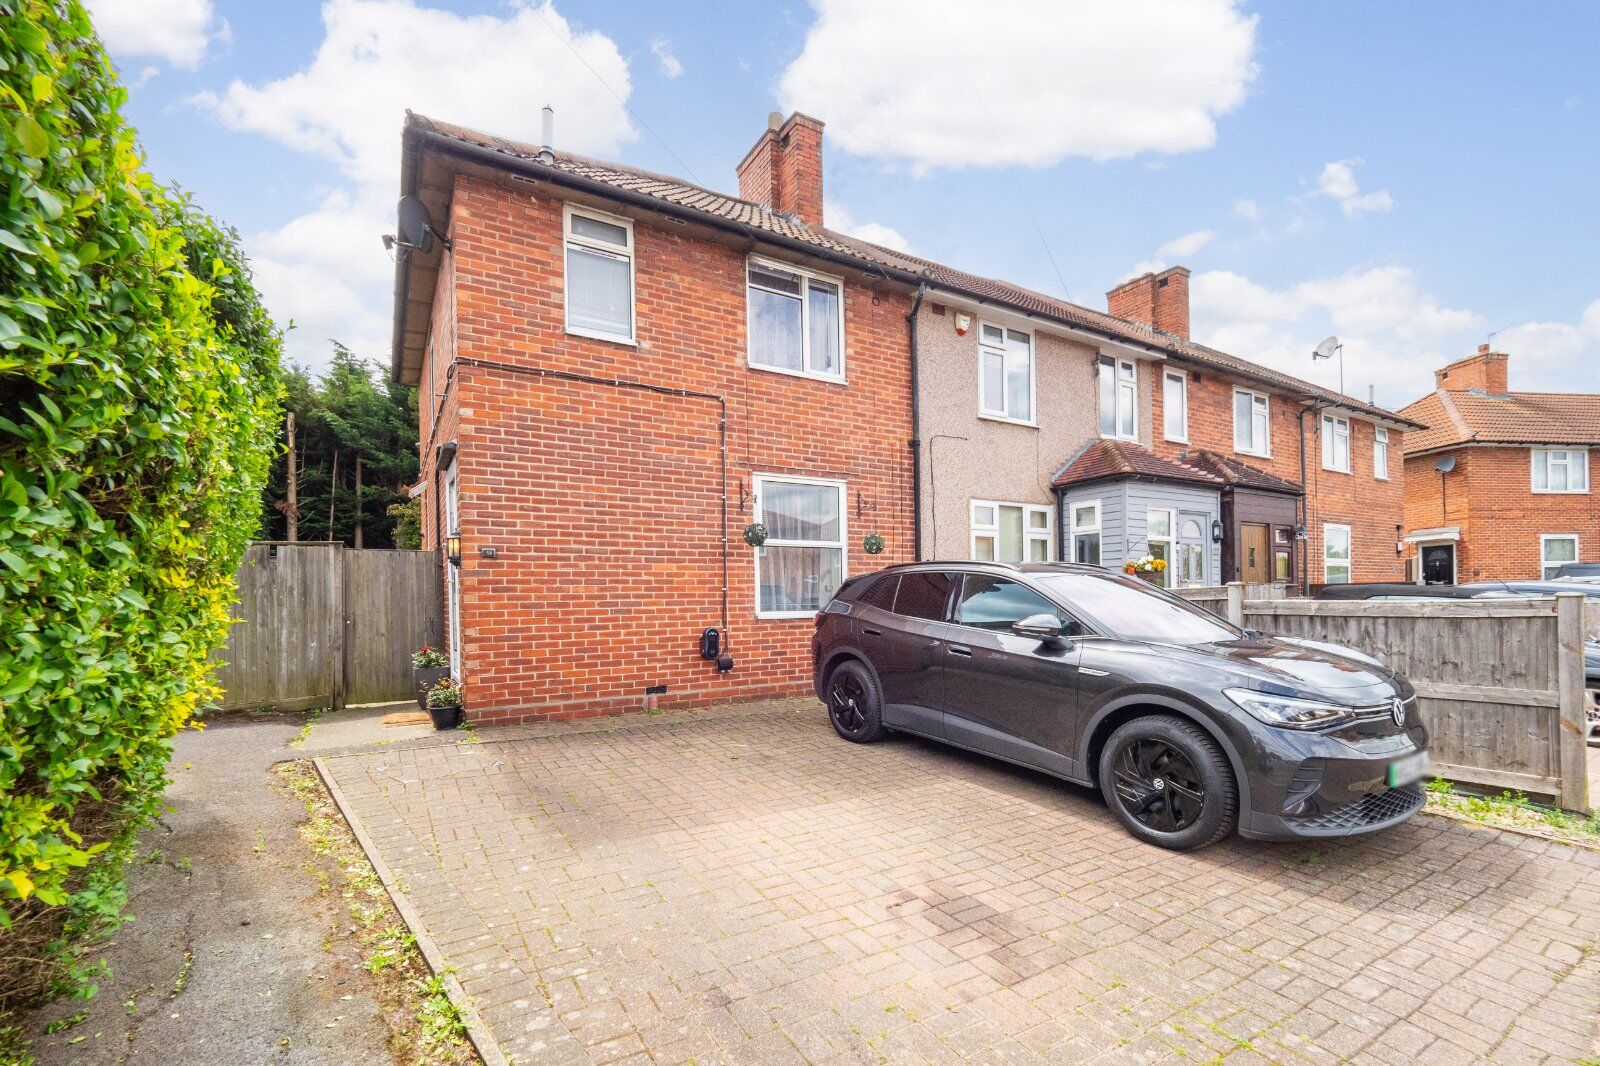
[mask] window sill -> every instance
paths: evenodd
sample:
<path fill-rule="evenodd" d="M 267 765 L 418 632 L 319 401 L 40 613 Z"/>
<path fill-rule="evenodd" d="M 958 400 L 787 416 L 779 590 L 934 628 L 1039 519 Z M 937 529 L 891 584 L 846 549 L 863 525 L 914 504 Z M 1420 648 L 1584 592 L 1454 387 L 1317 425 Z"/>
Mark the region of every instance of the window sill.
<path fill-rule="evenodd" d="M 1244 449 L 1235 445 L 1233 450 L 1234 454 L 1266 459 L 1272 459 L 1270 451 L 1261 452 Z"/>
<path fill-rule="evenodd" d="M 1003 415 L 980 411 L 978 415 L 980 420 L 989 421 L 1037 429 L 1038 425 L 1037 421 L 1018 419 Z"/>
<path fill-rule="evenodd" d="M 756 611 L 757 620 L 791 620 L 814 619 L 820 613 L 818 609 L 808 611 L 770 612 Z"/>
<path fill-rule="evenodd" d="M 568 335 L 582 337 L 588 339 L 608 342 L 631 347 L 639 347 L 636 337 L 629 336 L 627 337 L 568 326 L 565 331 Z"/>
<path fill-rule="evenodd" d="M 1347 476 L 1351 475 L 1351 470 L 1333 467 L 1324 465 L 1321 469 L 1326 472 L 1330 472 L 1343 474 Z"/>
<path fill-rule="evenodd" d="M 847 385 L 847 379 L 842 375 L 827 375 L 776 367 L 755 363 L 747 359 L 747 365 L 749 369 L 830 384 Z"/>
<path fill-rule="evenodd" d="M 1137 444 L 1138 440 L 1137 434 L 1132 436 L 1120 434 L 1106 434 L 1102 432 L 1099 435 L 1099 439 L 1124 441 Z"/>
<path fill-rule="evenodd" d="M 1164 436 L 1163 441 L 1188 445 L 1190 442 L 1188 436 Z"/>
<path fill-rule="evenodd" d="M 1532 488 L 1530 493 L 1542 495 L 1588 495 L 1590 490 L 1586 488 L 1582 489 L 1569 489 L 1565 490 L 1545 489 Z"/>

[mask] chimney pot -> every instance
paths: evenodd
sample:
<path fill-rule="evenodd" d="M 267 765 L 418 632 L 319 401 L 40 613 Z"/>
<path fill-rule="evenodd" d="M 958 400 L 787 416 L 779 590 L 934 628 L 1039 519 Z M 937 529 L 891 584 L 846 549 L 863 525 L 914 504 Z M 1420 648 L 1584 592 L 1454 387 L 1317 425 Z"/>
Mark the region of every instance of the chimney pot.
<path fill-rule="evenodd" d="M 1452 363 L 1436 371 L 1436 388 L 1441 390 L 1462 391 L 1473 391 L 1491 395 L 1508 395 L 1508 354 L 1492 351 L 1489 344 L 1479 344 L 1476 354 Z"/>

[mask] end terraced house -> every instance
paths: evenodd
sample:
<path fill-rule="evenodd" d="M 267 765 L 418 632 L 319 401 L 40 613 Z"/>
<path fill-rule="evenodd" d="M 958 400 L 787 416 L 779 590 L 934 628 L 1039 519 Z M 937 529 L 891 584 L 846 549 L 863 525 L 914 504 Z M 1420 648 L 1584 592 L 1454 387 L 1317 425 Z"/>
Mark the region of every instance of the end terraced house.
<path fill-rule="evenodd" d="M 1147 553 L 1168 560 L 1162 583 L 1281 582 L 1296 586 L 1402 577 L 1403 436 L 1421 424 L 1194 342 L 1189 336 L 1188 271 L 1180 267 L 1124 282 L 1100 312 L 855 239 L 823 226 L 822 122 L 800 114 L 774 118 L 738 166 L 738 198 L 665 177 L 410 115 L 403 136 L 402 195 L 419 197 L 442 240 L 398 256 L 393 375 L 418 389 L 426 546 L 452 545 L 446 579 L 452 655 L 474 720 L 510 721 L 805 692 L 814 615 L 847 576 L 916 558 L 1077 559 L 1115 567 Z"/>

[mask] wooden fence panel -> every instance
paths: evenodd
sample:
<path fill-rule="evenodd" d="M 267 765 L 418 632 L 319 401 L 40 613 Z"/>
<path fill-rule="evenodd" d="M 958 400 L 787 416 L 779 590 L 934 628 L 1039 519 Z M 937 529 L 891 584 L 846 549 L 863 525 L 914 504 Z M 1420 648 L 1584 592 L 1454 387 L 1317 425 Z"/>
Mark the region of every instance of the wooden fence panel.
<path fill-rule="evenodd" d="M 413 697 L 410 651 L 425 644 L 443 645 L 439 604 L 442 596 L 440 558 L 435 552 L 391 550 L 345 551 L 345 701 L 350 704 L 385 702 Z"/>

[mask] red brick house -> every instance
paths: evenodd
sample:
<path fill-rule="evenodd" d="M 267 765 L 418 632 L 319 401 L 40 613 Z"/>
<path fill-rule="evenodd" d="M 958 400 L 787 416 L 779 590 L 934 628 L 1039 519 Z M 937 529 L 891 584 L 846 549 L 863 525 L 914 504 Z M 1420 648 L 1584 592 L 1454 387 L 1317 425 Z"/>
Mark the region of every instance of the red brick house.
<path fill-rule="evenodd" d="M 1190 453 L 1246 505 L 1252 492 L 1285 494 L 1308 482 L 1333 503 L 1310 505 L 1300 522 L 1342 519 L 1355 532 L 1339 575 L 1370 580 L 1390 575 L 1398 510 L 1366 478 L 1298 477 L 1300 426 L 1315 443 L 1323 414 L 1350 420 L 1344 465 L 1369 460 L 1370 426 L 1388 426 L 1397 452 L 1403 419 L 1193 343 L 1172 326 L 1170 300 L 1153 303 L 1148 323 L 1094 311 L 854 239 L 822 226 L 822 123 L 798 114 L 773 121 L 738 167 L 739 198 L 663 176 L 409 116 L 402 137 L 402 195 L 419 199 L 437 236 L 397 255 L 393 375 L 418 389 L 425 545 L 446 550 L 451 652 L 473 720 L 507 721 L 801 693 L 808 687 L 811 617 L 848 575 L 926 556 L 934 514 L 923 507 L 928 458 L 929 378 L 918 379 L 919 355 L 943 344 L 977 388 L 981 330 L 951 330 L 965 305 L 1003 321 L 1011 372 L 1035 330 L 1042 346 L 1053 335 L 1090 383 L 1105 354 L 1140 358 L 1146 419 L 1162 417 L 1163 367 L 1187 372 L 1191 441 L 1145 440 L 1155 454 Z M 1244 414 L 1261 456 L 1246 470 L 1227 427 L 1244 383 L 1265 399 L 1260 418 L 1248 397 Z M 1056 466 L 1096 430 L 1091 413 L 1067 424 Z M 1051 559 L 1072 553 L 1063 521 L 1053 541 L 1027 543 Z M 981 541 L 962 520 L 960 557 Z M 992 453 L 996 464 L 1014 462 L 1021 446 Z M 746 543 L 747 525 L 765 531 L 759 548 Z M 1026 431 L 1027 419 L 1004 418 L 1009 430 Z"/>
<path fill-rule="evenodd" d="M 1436 390 L 1405 408 L 1402 413 L 1431 427 L 1407 437 L 1405 445 L 1406 487 L 1405 510 L 1410 576 L 1432 584 L 1484 580 L 1528 580 L 1552 575 L 1562 562 L 1600 562 L 1600 514 L 1590 487 L 1589 452 L 1600 444 L 1600 395 L 1516 392 L 1509 390 L 1507 354 L 1491 351 L 1486 343 L 1475 354 L 1436 371 Z"/>

